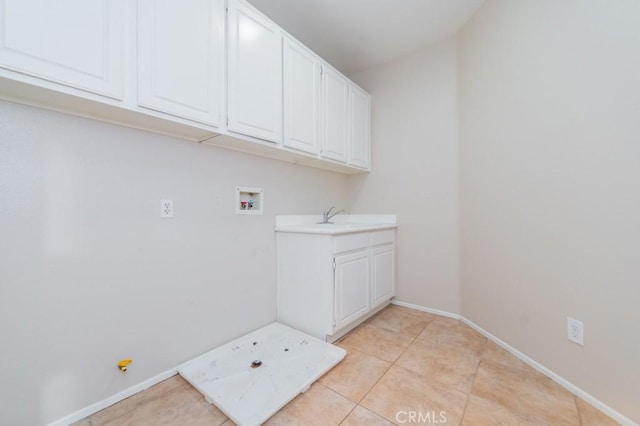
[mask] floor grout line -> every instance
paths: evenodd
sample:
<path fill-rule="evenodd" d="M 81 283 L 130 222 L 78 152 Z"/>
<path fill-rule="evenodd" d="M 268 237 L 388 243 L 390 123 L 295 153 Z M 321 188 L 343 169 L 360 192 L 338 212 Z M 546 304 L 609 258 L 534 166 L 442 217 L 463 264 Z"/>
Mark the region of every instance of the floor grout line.
<path fill-rule="evenodd" d="M 461 425 L 465 417 L 466 412 L 475 382 L 476 378 L 477 378 L 481 363 L 482 363 L 482 357 L 487 349 L 488 345 L 488 339 L 485 339 L 484 346 L 478 358 L 478 364 L 475 370 L 475 373 L 468 392 L 466 396 L 467 396 L 465 404 L 463 408 L 460 423 Z"/>
<path fill-rule="evenodd" d="M 395 364 L 416 340 L 418 337 L 426 328 L 433 319 L 429 319 L 424 327 L 413 337 L 411 341 L 396 358 L 392 362 L 382 359 L 370 354 L 361 351 L 357 351 L 390 364 L 377 380 L 357 403 L 353 410 L 358 406 L 360 406 L 386 420 L 389 420 L 381 414 L 375 411 L 363 406 L 360 404 L 371 392 L 393 366 L 404 368 Z M 339 343 L 352 333 L 359 329 L 362 325 L 366 324 L 375 328 L 395 333 L 401 334 L 398 330 L 392 330 L 372 324 L 371 321 L 383 312 L 387 310 L 384 309 L 369 319 L 359 326 L 355 328 L 337 342 L 335 343 Z M 418 315 L 412 315 L 417 318 L 426 319 Z M 409 338 L 409 336 L 402 334 L 405 336 Z M 390 423 L 394 424 L 396 423 L 392 422 Z"/>
<path fill-rule="evenodd" d="M 422 330 L 413 337 L 411 341 L 389 366 L 376 382 L 374 383 L 361 399 L 358 405 L 365 399 L 374 388 L 382 379 L 393 366 L 404 368 L 396 364 L 397 362 L 402 356 L 416 340 L 421 333 L 427 328 L 429 324 L 433 319 L 430 319 Z M 401 333 L 395 330 L 391 330 L 371 324 L 371 326 L 396 333 Z M 379 413 L 373 410 L 363 407 L 364 408 L 385 419 L 385 420 L 389 420 Z M 375 315 L 373 318 L 380 314 Z M 415 317 L 418 318 L 417 314 Z"/>
<path fill-rule="evenodd" d="M 356 403 L 340 422 L 339 421 L 338 426 L 343 424 L 349 416 L 358 406 L 358 404 Z"/>
<path fill-rule="evenodd" d="M 574 403 L 576 407 L 576 410 L 578 414 L 578 418 L 580 425 L 581 426 L 583 425 L 582 416 L 582 415 L 579 408 L 576 395 L 573 395 L 574 399 Z"/>

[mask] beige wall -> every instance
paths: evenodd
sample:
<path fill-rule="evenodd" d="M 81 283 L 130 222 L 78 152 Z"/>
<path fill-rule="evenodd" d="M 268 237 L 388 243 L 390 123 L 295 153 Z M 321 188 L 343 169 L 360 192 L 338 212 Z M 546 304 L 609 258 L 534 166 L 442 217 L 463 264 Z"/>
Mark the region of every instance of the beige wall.
<path fill-rule="evenodd" d="M 276 318 L 276 263 L 274 221 L 275 214 L 318 214 L 331 205 L 347 205 L 346 176 L 178 140 L 173 138 L 0 101 L 0 321 L 0 364 L 3 368 L 0 389 L 0 425 L 37 425 L 51 422 L 122 391 Z M 235 186 L 262 186 L 265 191 L 265 214 L 261 216 L 234 215 Z M 159 203 L 162 198 L 174 199 L 175 218 L 159 219 Z M 116 369 L 117 361 L 130 356 L 135 361 L 124 376 Z"/>
<path fill-rule="evenodd" d="M 506 0 L 488 1 L 457 36 L 413 55 L 351 77 L 373 95 L 373 173 L 350 177 L 181 141 L 177 139 L 0 101 L 0 363 L 5 367 L 0 388 L 0 424 L 44 424 L 139 383 L 221 343 L 275 319 L 275 240 L 272 228 L 275 214 L 316 214 L 332 205 L 358 213 L 396 213 L 398 217 L 398 300 L 463 315 L 620 412 L 639 422 L 640 356 L 640 183 L 640 3 L 634 0 Z M 233 215 L 234 186 L 264 186 L 266 211 L 264 216 Z M 567 315 L 585 322 L 585 347 L 579 347 L 565 340 Z M 176 218 L 158 219 L 159 199 L 173 198 Z M 129 356 L 135 361 L 126 376 L 116 371 L 115 362 Z"/>
<path fill-rule="evenodd" d="M 459 34 L 459 76 L 462 287 L 462 311 L 463 315 L 631 419 L 640 421 L 640 77 L 640 2 L 632 0 L 500 1 L 488 0 Z M 585 347 L 567 341 L 566 316 L 585 321 Z"/>
<path fill-rule="evenodd" d="M 456 94 L 456 39 L 450 38 L 428 49 L 385 65 L 350 76 L 372 95 L 372 172 L 368 175 L 349 177 L 349 194 L 352 211 L 358 213 L 396 213 L 399 221 L 397 253 L 397 300 L 459 314 L 458 211 L 458 166 Z"/>

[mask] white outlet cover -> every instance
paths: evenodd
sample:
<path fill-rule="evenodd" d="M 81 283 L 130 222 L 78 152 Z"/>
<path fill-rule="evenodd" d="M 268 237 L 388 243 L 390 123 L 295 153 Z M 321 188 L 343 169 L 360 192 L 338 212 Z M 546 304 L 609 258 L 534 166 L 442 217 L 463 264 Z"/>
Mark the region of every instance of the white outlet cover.
<path fill-rule="evenodd" d="M 579 345 L 584 346 L 584 326 L 583 322 L 569 317 L 567 317 L 567 335 L 569 340 Z"/>
<path fill-rule="evenodd" d="M 163 218 L 173 218 L 173 200 L 163 199 L 165 200 L 161 200 L 160 205 L 160 217 Z"/>

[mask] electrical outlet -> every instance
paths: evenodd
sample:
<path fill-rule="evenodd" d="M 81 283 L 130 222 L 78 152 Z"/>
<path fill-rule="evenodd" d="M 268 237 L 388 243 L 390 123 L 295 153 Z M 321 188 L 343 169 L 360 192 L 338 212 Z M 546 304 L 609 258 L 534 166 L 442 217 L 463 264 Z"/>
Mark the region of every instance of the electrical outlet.
<path fill-rule="evenodd" d="M 160 210 L 160 217 L 163 218 L 173 218 L 173 200 L 161 200 L 160 205 L 161 209 Z"/>
<path fill-rule="evenodd" d="M 573 342 L 582 346 L 584 346 L 584 326 L 583 322 L 574 319 L 567 316 L 567 327 L 568 339 Z"/>

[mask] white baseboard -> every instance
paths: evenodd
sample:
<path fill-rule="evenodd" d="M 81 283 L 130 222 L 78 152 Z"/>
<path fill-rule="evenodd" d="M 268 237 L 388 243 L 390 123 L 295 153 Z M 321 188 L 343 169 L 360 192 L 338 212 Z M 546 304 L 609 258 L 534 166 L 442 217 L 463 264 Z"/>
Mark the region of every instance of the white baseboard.
<path fill-rule="evenodd" d="M 421 306 L 404 302 L 393 300 L 392 304 L 417 310 L 433 314 L 450 318 L 459 320 L 463 319 L 461 315 L 448 312 L 440 310 Z"/>
<path fill-rule="evenodd" d="M 624 426 L 640 426 L 635 422 L 602 402 L 562 377 L 546 367 L 532 359 L 468 319 L 461 315 L 439 310 L 397 301 L 391 303 L 401 306 L 450 318 L 458 319 L 478 332 L 486 337 L 538 371 L 545 375 L 575 395 L 597 408 L 610 417 Z"/>
<path fill-rule="evenodd" d="M 373 309 L 368 313 L 350 325 L 346 327 L 340 331 L 332 335 L 327 335 L 325 340 L 329 343 L 335 343 L 343 337 L 354 329 L 363 324 L 364 322 L 378 313 L 389 305 L 389 301 L 385 304 L 383 304 Z"/>
<path fill-rule="evenodd" d="M 177 368 L 173 368 L 122 391 L 110 397 L 86 407 L 49 424 L 48 426 L 67 426 L 78 421 L 127 398 L 169 378 L 177 374 Z"/>

